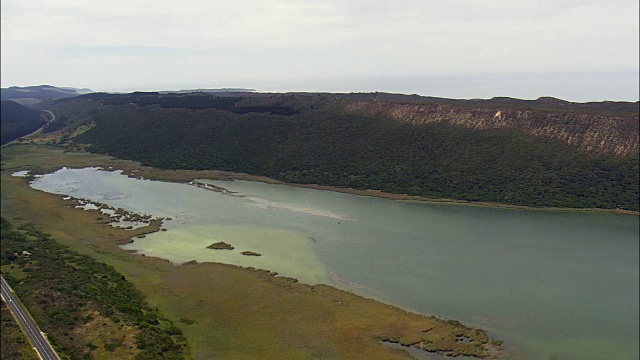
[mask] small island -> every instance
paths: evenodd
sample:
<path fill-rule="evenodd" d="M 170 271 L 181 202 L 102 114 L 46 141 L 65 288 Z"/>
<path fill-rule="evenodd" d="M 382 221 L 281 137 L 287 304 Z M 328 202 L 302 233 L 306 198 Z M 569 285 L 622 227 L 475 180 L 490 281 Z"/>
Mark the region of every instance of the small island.
<path fill-rule="evenodd" d="M 260 255 L 262 254 L 251 251 L 245 251 L 241 252 L 242 255 L 249 256 L 262 256 Z"/>
<path fill-rule="evenodd" d="M 225 242 L 217 242 L 208 246 L 207 248 L 211 249 L 220 250 L 233 250 L 234 248 L 232 245 Z"/>

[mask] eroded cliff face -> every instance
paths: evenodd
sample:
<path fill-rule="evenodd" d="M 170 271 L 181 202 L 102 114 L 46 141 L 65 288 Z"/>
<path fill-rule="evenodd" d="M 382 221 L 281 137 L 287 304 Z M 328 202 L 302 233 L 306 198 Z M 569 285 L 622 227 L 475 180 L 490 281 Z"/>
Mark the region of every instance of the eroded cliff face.
<path fill-rule="evenodd" d="M 360 101 L 346 104 L 347 112 L 361 112 L 371 115 L 382 116 L 400 122 L 418 125 L 434 123 L 443 123 L 476 129 L 507 128 L 518 130 L 528 135 L 558 139 L 588 152 L 611 154 L 617 157 L 638 157 L 639 149 L 639 119 L 637 115 L 602 115 L 586 113 L 504 109 L 466 107 L 447 104 L 406 104 L 382 101 Z"/>

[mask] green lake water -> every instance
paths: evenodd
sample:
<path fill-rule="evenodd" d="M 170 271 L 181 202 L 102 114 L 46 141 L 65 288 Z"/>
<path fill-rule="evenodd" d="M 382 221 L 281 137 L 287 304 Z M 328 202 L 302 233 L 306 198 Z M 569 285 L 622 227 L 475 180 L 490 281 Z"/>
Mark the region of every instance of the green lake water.
<path fill-rule="evenodd" d="M 266 269 L 310 283 L 325 283 L 421 313 L 456 319 L 468 325 L 484 328 L 494 336 L 505 341 L 510 359 L 637 359 L 639 355 L 639 220 L 637 216 L 600 213 L 532 211 L 450 204 L 412 203 L 256 182 L 200 180 L 235 192 L 225 194 L 184 184 L 131 179 L 118 173 L 88 169 L 64 169 L 37 179 L 31 186 L 45 191 L 92 200 L 139 213 L 173 218 L 162 225 L 168 230 L 151 234 L 123 247 L 146 255 L 164 258 L 178 264 L 190 261 L 214 261 Z M 212 250 L 205 247 L 220 240 L 235 246 L 234 250 Z M 258 257 L 241 255 L 246 250 L 261 253 Z"/>

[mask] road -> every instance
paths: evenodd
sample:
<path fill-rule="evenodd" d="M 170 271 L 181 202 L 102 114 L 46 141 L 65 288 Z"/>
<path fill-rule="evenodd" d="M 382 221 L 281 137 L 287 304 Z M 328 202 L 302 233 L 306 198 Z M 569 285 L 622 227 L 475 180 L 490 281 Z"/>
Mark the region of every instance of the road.
<path fill-rule="evenodd" d="M 1 278 L 1 295 L 14 317 L 18 322 L 23 331 L 36 350 L 40 358 L 44 360 L 59 360 L 59 358 L 48 341 L 26 309 L 19 300 L 13 291 L 2 276 Z"/>
<path fill-rule="evenodd" d="M 48 110 L 42 110 L 42 111 L 47 113 L 49 114 L 51 118 L 48 121 L 47 119 L 47 123 L 49 123 L 55 120 L 56 118 L 54 113 Z"/>
<path fill-rule="evenodd" d="M 42 110 L 42 112 L 46 112 L 50 115 L 50 119 L 41 127 L 36 130 L 30 134 L 24 135 L 1 146 L 5 147 L 13 143 L 17 142 L 21 139 L 34 135 L 42 131 L 46 125 L 55 120 L 56 118 L 54 113 L 48 110 Z"/>

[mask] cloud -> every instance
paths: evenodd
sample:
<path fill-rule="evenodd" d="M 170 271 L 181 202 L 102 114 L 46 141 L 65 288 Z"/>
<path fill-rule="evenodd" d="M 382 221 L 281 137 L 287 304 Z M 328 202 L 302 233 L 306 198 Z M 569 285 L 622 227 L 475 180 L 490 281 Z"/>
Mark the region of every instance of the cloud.
<path fill-rule="evenodd" d="M 115 76 L 104 72 L 91 74 L 99 65 L 116 73 L 118 66 L 140 66 L 137 73 L 176 74 L 184 77 L 223 76 L 240 80 L 274 77 L 298 78 L 383 75 L 467 74 L 505 72 L 612 71 L 634 70 L 638 68 L 640 27 L 637 16 L 639 7 L 637 0 L 584 1 L 570 0 L 525 0 L 516 2 L 503 0 L 452 0 L 444 2 L 409 0 L 254 0 L 216 1 L 194 0 L 184 4 L 172 1 L 132 0 L 128 1 L 66 0 L 2 0 L 2 83 L 20 81 L 16 74 L 32 73 L 29 78 L 49 76 L 45 71 L 56 72 L 67 79 L 75 77 L 78 81 L 103 76 Z M 181 64 L 188 63 L 191 69 L 181 69 Z"/>
<path fill-rule="evenodd" d="M 227 56 L 241 56 L 247 52 L 234 49 L 199 49 L 187 48 L 165 47 L 141 46 L 94 46 L 72 45 L 61 48 L 60 52 L 66 56 L 71 57 L 148 57 L 152 58 L 163 57 L 200 57 L 205 56 L 209 57 L 213 56 L 218 57 Z"/>

